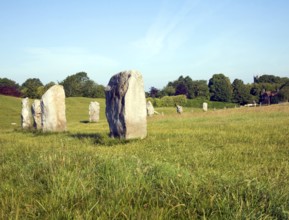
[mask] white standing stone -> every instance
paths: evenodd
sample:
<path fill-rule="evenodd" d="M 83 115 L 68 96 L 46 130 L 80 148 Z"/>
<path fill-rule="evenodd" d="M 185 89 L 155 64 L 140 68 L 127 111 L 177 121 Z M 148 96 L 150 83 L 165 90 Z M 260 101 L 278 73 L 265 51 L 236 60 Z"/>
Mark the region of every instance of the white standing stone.
<path fill-rule="evenodd" d="M 90 102 L 89 109 L 89 121 L 92 122 L 99 122 L 100 107 L 99 103 L 95 101 L 96 102 Z"/>
<path fill-rule="evenodd" d="M 148 101 L 146 104 L 147 116 L 153 116 L 155 111 L 153 106 L 151 102 L 152 101 Z"/>
<path fill-rule="evenodd" d="M 110 137 L 117 137 L 126 139 L 145 138 L 147 135 L 147 124 L 146 101 L 145 96 L 143 79 L 141 73 L 135 70 L 131 70 L 118 73 L 111 78 L 105 92 L 106 96 L 106 115 L 108 122 L 110 130 Z"/>
<path fill-rule="evenodd" d="M 176 107 L 177 113 L 181 114 L 183 111 L 183 107 L 178 105 L 176 105 Z"/>
<path fill-rule="evenodd" d="M 44 132 L 48 131 L 49 132 L 59 132 L 66 131 L 66 124 L 65 103 L 65 93 L 62 85 L 54 85 L 48 90 L 46 92 L 42 97 L 41 101 L 42 117 L 42 128 Z"/>
<path fill-rule="evenodd" d="M 206 112 L 208 111 L 208 105 L 205 101 L 203 104 L 203 111 Z"/>
<path fill-rule="evenodd" d="M 32 114 L 34 122 L 33 126 L 37 129 L 41 129 L 42 128 L 41 117 L 42 112 L 41 111 L 41 101 L 37 99 L 32 103 Z"/>
<path fill-rule="evenodd" d="M 31 108 L 29 104 L 29 98 L 27 97 L 23 99 L 22 98 L 22 103 L 21 120 L 21 125 L 23 129 L 27 129 L 32 127 L 31 112 Z"/>

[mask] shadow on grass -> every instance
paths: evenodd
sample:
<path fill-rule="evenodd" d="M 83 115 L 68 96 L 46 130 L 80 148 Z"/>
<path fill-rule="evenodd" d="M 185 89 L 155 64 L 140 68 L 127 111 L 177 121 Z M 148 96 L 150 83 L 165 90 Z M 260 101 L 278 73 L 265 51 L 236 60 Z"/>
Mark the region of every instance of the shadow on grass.
<path fill-rule="evenodd" d="M 66 131 L 58 132 L 53 132 L 49 131 L 43 132 L 43 131 L 39 129 L 39 130 L 32 128 L 25 129 L 21 128 L 17 128 L 13 130 L 15 131 L 13 132 L 16 132 L 26 134 L 31 134 L 35 136 L 47 136 L 56 135 L 63 134 L 67 134 L 70 132 Z"/>
<path fill-rule="evenodd" d="M 108 134 L 106 135 L 105 135 L 98 133 L 77 133 L 75 134 L 71 134 L 71 137 L 76 138 L 80 140 L 82 140 L 86 139 L 91 140 L 94 145 L 103 146 L 109 146 L 124 145 L 132 142 L 135 140 L 127 140 L 116 138 L 110 138 Z"/>
<path fill-rule="evenodd" d="M 82 123 L 87 124 L 91 122 L 88 120 L 81 120 L 80 123 Z"/>
<path fill-rule="evenodd" d="M 113 138 L 109 137 L 109 134 L 103 135 L 105 134 L 95 133 L 73 133 L 73 134 L 68 131 L 62 132 L 43 132 L 42 130 L 28 129 L 23 129 L 19 128 L 21 129 L 14 129 L 15 132 L 18 132 L 24 134 L 30 134 L 36 137 L 39 136 L 58 136 L 56 135 L 65 136 L 69 136 L 76 139 L 83 140 L 89 140 L 93 145 L 102 146 L 106 146 L 108 147 L 120 145 L 124 145 L 138 141 L 137 139 L 132 140 L 128 140 L 117 138 Z"/>

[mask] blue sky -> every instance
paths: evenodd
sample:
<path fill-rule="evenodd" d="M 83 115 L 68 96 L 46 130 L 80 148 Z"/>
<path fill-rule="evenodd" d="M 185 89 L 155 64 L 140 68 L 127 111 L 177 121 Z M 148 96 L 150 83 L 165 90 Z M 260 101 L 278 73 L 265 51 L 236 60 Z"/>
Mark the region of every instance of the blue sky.
<path fill-rule="evenodd" d="M 180 75 L 189 76 L 194 80 L 208 80 L 216 73 L 223 73 L 230 78 L 231 82 L 236 78 L 241 79 L 246 83 L 252 83 L 254 75 L 270 74 L 289 77 L 289 1 L 285 0 L 150 0 L 143 1 L 128 0 L 77 0 L 0 0 L 0 78 L 6 77 L 22 84 L 27 78 L 38 78 L 45 84 L 51 81 L 61 81 L 69 75 L 82 71 L 87 72 L 90 79 L 106 86 L 111 76 L 123 70 L 138 69 L 143 75 L 146 91 L 152 86 L 162 89 L 169 81 L 177 79 Z"/>

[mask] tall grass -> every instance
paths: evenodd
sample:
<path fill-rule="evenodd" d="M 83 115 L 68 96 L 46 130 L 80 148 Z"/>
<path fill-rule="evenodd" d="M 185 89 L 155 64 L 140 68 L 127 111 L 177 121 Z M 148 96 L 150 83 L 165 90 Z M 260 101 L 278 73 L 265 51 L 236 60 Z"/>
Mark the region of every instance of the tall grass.
<path fill-rule="evenodd" d="M 13 128 L 9 123 L 15 121 L 21 110 L 20 100 L 13 98 L 0 96 L 1 107 L 0 112 L 0 120 L 4 122 L 0 128 L 0 219 L 157 219 L 289 219 L 289 147 L 288 142 L 289 106 L 285 105 L 251 108 L 244 108 L 210 111 L 205 113 L 197 109 L 185 109 L 185 114 L 177 115 L 174 108 L 160 108 L 156 110 L 165 114 L 148 118 L 148 137 L 143 140 L 123 141 L 108 138 L 108 127 L 104 114 L 104 100 L 99 100 L 102 110 L 100 123 L 85 123 L 88 118 L 88 105 L 91 100 L 84 98 L 70 98 L 66 100 L 67 108 L 68 132 L 44 134 L 40 132 L 22 131 L 19 127 Z M 9 109 L 11 115 L 5 114 Z M 9 105 L 1 105 L 5 102 Z"/>

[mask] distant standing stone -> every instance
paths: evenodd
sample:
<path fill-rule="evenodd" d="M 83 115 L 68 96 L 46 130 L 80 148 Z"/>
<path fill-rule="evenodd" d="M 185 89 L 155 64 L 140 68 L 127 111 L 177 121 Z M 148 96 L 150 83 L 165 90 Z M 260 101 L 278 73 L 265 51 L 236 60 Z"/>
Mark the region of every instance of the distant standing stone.
<path fill-rule="evenodd" d="M 183 111 L 183 110 L 182 106 L 176 105 L 176 107 L 177 113 L 181 114 Z"/>
<path fill-rule="evenodd" d="M 203 111 L 206 112 L 208 111 L 208 105 L 205 101 L 203 104 Z"/>
<path fill-rule="evenodd" d="M 42 97 L 41 101 L 42 117 L 42 128 L 44 132 L 48 131 L 55 132 L 59 132 L 66 131 L 66 124 L 65 103 L 65 93 L 62 85 L 54 85 L 48 90 L 46 92 Z"/>
<path fill-rule="evenodd" d="M 32 103 L 32 114 L 34 121 L 34 125 L 33 123 L 34 128 L 39 129 L 43 128 L 42 127 L 41 118 L 42 111 L 41 113 L 41 101 L 37 99 Z"/>
<path fill-rule="evenodd" d="M 23 129 L 27 129 L 31 127 L 32 127 L 31 112 L 31 108 L 29 104 L 29 98 L 27 97 L 23 99 L 22 98 L 22 103 L 21 120 L 21 125 Z"/>
<path fill-rule="evenodd" d="M 99 119 L 100 107 L 99 103 L 95 101 L 96 102 L 90 102 L 89 109 L 89 121 L 92 122 L 99 122 Z"/>
<path fill-rule="evenodd" d="M 106 96 L 106 115 L 108 122 L 110 130 L 110 137 L 117 137 L 126 139 L 145 138 L 147 134 L 147 123 L 146 119 L 147 115 L 146 110 L 146 103 L 145 96 L 143 79 L 141 73 L 132 69 L 131 71 L 127 71 L 121 72 L 111 77 L 105 92 Z"/>
<path fill-rule="evenodd" d="M 154 111 L 155 113 L 154 108 L 152 104 L 151 101 L 148 101 L 146 104 L 147 116 L 151 116 L 154 115 Z"/>

